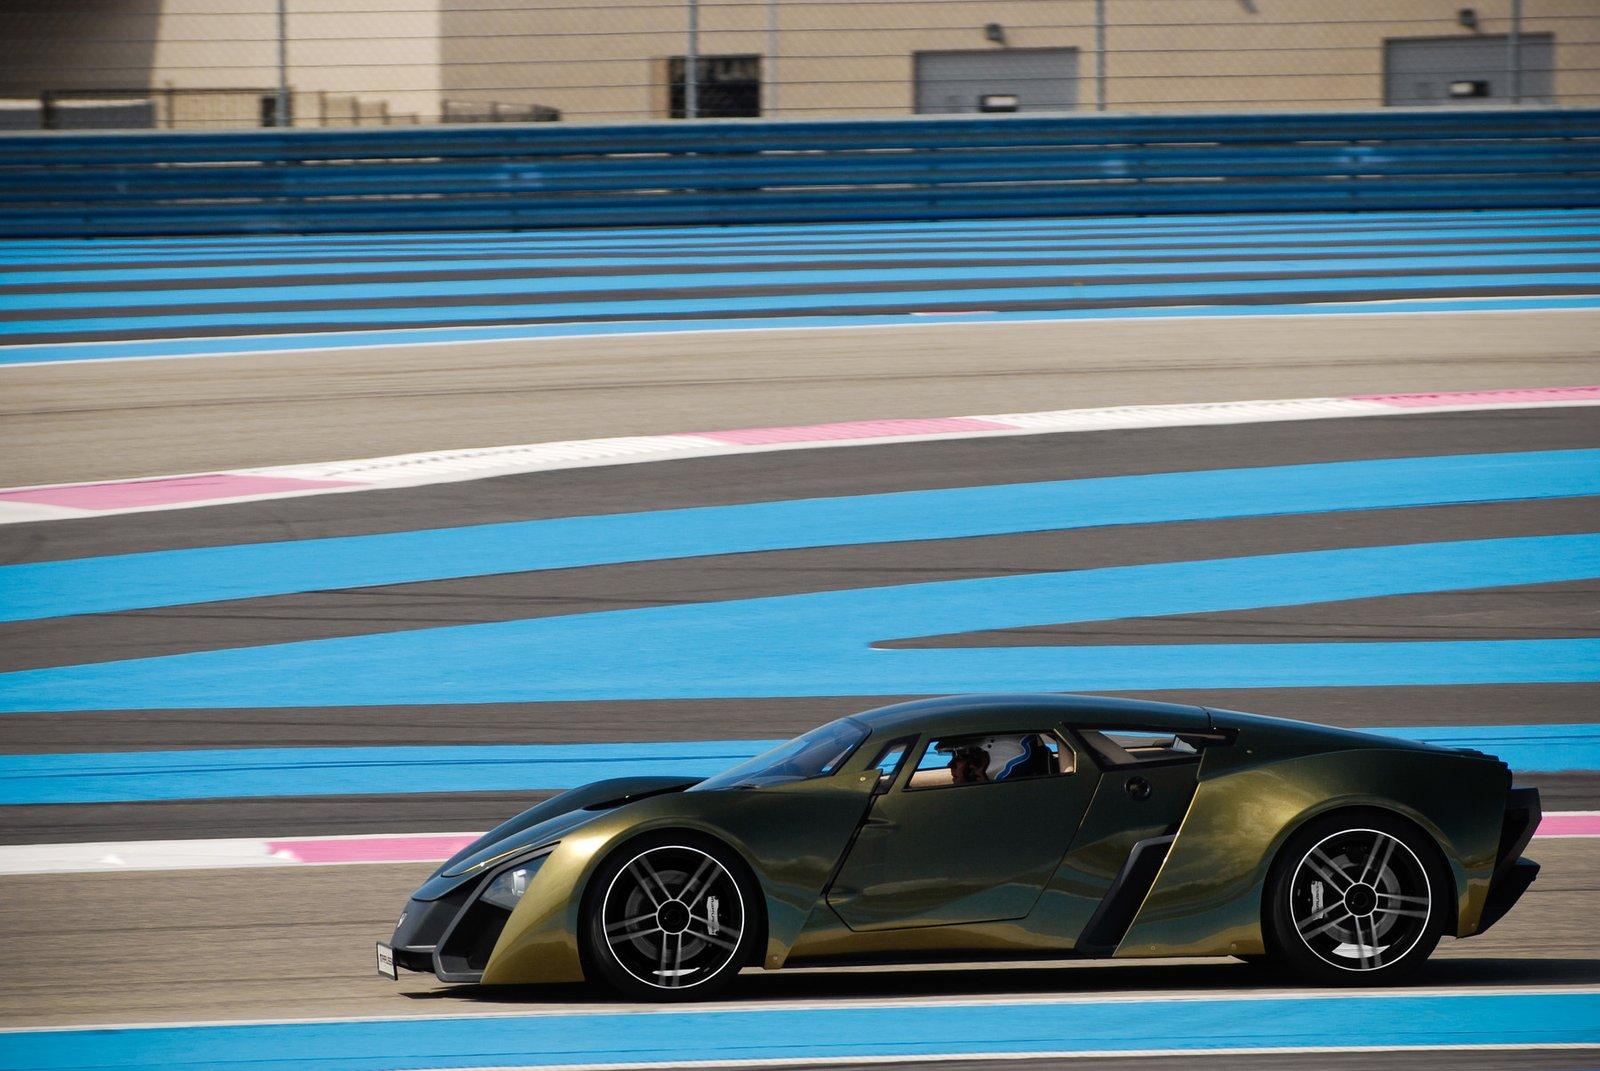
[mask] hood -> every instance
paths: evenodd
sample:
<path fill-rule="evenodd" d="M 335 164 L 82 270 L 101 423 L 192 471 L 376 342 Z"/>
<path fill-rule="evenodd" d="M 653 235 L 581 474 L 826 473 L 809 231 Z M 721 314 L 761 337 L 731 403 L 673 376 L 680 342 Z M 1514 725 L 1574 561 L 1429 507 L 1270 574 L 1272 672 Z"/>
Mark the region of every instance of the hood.
<path fill-rule="evenodd" d="M 521 813 L 493 828 L 443 863 L 414 895 L 415 900 L 434 900 L 487 871 L 489 864 L 556 843 L 565 835 L 597 819 L 601 814 L 635 801 L 671 792 L 680 792 L 699 782 L 700 778 L 653 776 L 609 779 L 564 792 Z"/>

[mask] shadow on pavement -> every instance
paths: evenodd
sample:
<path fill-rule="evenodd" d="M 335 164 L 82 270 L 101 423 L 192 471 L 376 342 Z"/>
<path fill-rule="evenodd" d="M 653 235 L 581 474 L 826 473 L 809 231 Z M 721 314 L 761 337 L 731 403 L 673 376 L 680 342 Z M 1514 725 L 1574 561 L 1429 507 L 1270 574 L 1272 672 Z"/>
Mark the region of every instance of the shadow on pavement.
<path fill-rule="evenodd" d="M 1213 990 L 1221 993 L 1297 987 L 1293 979 L 1268 967 L 1230 961 L 1207 961 L 1194 963 L 1148 964 L 1086 963 L 983 967 L 882 967 L 870 969 L 803 969 L 775 972 L 749 971 L 718 1002 L 884 998 L 1033 996 L 1151 994 Z M 1433 961 L 1404 988 L 1460 987 L 1464 989 L 1527 986 L 1600 984 L 1600 958 L 1452 958 Z M 597 987 L 575 986 L 491 987 L 486 986 L 445 986 L 404 993 L 409 999 L 527 1006 L 607 1003 L 612 999 Z"/>

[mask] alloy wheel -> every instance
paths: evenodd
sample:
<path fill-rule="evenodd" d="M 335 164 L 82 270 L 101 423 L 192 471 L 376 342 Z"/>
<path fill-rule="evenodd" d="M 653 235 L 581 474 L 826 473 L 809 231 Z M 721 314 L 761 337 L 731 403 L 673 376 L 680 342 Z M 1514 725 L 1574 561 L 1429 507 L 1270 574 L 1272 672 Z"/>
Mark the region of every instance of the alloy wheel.
<path fill-rule="evenodd" d="M 1343 830 L 1320 840 L 1301 857 L 1289 885 L 1289 908 L 1295 931 L 1307 949 L 1325 964 L 1347 971 L 1368 972 L 1391 966 L 1409 953 L 1427 932 L 1433 909 L 1432 889 L 1426 867 L 1408 845 L 1392 834 L 1368 828 Z"/>
<path fill-rule="evenodd" d="M 696 847 L 666 845 L 645 850 L 628 861 L 612 878 L 601 905 L 605 946 L 619 967 L 640 983 L 663 989 L 684 989 L 699 985 L 722 973 L 739 952 L 747 914 L 738 881 L 718 859 Z"/>

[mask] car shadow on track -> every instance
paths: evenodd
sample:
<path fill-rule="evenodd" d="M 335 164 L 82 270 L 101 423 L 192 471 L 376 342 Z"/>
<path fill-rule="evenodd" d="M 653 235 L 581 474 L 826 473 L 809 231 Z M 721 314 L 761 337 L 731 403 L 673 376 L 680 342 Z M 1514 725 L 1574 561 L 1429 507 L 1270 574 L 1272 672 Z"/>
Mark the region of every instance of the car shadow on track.
<path fill-rule="evenodd" d="M 731 1002 L 941 998 L 1048 997 L 1206 991 L 1222 993 L 1298 987 L 1295 980 L 1270 968 L 1229 960 L 1182 963 L 1094 963 L 964 966 L 807 969 L 773 972 L 749 971 L 718 1001 Z M 1433 961 L 1409 983 L 1410 987 L 1474 988 L 1600 984 L 1600 958 L 1452 958 Z M 494 987 L 469 985 L 440 987 L 404 993 L 410 999 L 526 1006 L 591 1005 L 611 999 L 593 986 Z"/>

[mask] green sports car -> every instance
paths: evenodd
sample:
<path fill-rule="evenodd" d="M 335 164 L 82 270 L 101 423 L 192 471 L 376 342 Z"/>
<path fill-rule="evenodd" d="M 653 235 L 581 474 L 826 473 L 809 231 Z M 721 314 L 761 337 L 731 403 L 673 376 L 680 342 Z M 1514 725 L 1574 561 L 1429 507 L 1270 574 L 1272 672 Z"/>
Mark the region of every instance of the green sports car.
<path fill-rule="evenodd" d="M 1510 769 L 1491 755 L 1204 707 L 1052 694 L 948 697 L 888 706 L 828 723 L 709 779 L 642 777 L 603 781 L 553 797 L 492 830 L 440 867 L 413 896 L 377 959 L 383 972 L 428 971 L 444 981 L 504 984 L 597 980 L 632 998 L 699 999 L 723 989 L 744 967 L 1019 958 L 1228 956 L 1276 962 L 1317 983 L 1387 983 L 1417 970 L 1442 936 L 1480 934 L 1506 913 L 1537 875 L 1538 865 L 1520 857 L 1541 817 L 1537 789 L 1513 789 Z"/>

